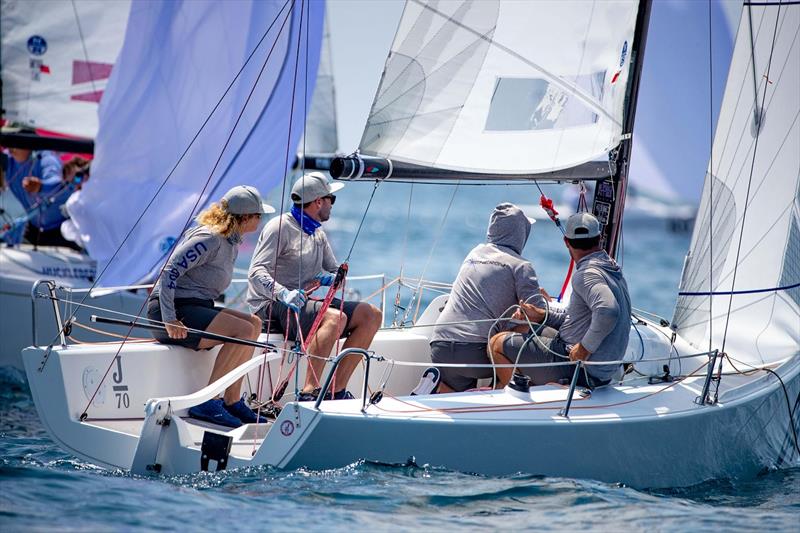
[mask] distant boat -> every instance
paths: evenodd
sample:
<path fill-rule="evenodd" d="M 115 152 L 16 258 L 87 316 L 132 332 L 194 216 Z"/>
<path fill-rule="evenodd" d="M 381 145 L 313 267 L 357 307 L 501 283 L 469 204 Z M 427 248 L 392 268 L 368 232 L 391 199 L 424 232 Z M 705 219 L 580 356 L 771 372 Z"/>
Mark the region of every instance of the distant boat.
<path fill-rule="evenodd" d="M 172 474 L 257 465 L 318 469 L 337 468 L 363 459 L 384 464 L 422 464 L 489 475 L 518 473 L 594 479 L 640 487 L 689 486 L 714 478 L 748 478 L 766 469 L 798 464 L 798 402 L 800 395 L 800 262 L 800 181 L 797 146 L 799 137 L 800 3 L 758 2 L 745 4 L 700 208 L 672 322 L 634 315 L 628 351 L 619 358 L 635 370 L 607 386 L 590 391 L 574 386 L 583 363 L 575 363 L 573 383 L 423 396 L 399 396 L 408 376 L 429 363 L 428 338 L 447 295 L 437 296 L 418 320 L 419 327 L 382 330 L 370 350 L 338 354 L 363 357 L 365 381 L 358 400 L 287 402 L 274 422 L 229 430 L 187 418 L 187 408 L 213 397 L 243 375 L 264 380 L 270 391 L 298 362 L 297 354 L 273 337 L 254 358 L 211 385 L 205 386 L 213 355 L 154 344 L 28 348 L 23 355 L 37 411 L 49 432 L 66 450 L 98 465 L 144 473 Z M 332 161 L 333 176 L 376 183 L 386 179 L 417 182 L 596 181 L 592 210 L 603 223 L 603 246 L 613 256 L 618 248 L 638 90 L 651 2 L 430 2 L 408 1 L 357 154 Z M 330 387 L 330 369 L 322 393 Z"/>
<path fill-rule="evenodd" d="M 128 0 L 106 3 L 77 0 L 73 2 L 53 2 L 2 0 L 2 60 L 3 122 L 18 122 L 37 129 L 38 135 L 18 136 L 4 132 L 1 144 L 39 149 L 46 148 L 74 151 L 90 151 L 98 128 L 97 109 L 108 81 L 125 32 L 130 4 Z M 0 366 L 23 367 L 19 352 L 28 345 L 55 340 L 58 330 L 50 309 L 35 309 L 31 297 L 32 286 L 40 278 L 52 280 L 60 287 L 81 291 L 90 288 L 97 273 L 97 263 L 89 256 L 64 248 L 23 245 L 0 247 L 0 307 L 3 311 L 0 321 Z M 89 304 L 127 313 L 136 313 L 144 297 L 125 290 L 86 299 Z M 79 327 L 88 324 L 91 311 L 76 308 L 72 338 L 85 342 L 108 341 L 116 337 Z M 2 195 L 9 208 L 4 221 L 10 224 L 26 213 L 7 190 Z M 81 300 L 85 295 L 84 291 L 69 295 L 61 291 L 62 298 Z M 111 328 L 110 334 L 125 334 L 123 329 Z M 63 311 L 65 320 L 69 315 L 65 305 Z"/>

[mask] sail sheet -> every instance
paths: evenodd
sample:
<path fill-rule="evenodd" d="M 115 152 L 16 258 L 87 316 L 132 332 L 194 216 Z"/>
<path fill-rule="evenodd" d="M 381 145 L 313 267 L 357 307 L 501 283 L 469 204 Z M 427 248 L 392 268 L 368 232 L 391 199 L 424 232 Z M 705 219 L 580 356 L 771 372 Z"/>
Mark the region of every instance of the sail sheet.
<path fill-rule="evenodd" d="M 108 268 L 100 281 L 101 287 L 137 282 L 158 270 L 173 245 L 196 214 L 235 185 L 253 185 L 265 194 L 286 175 L 302 132 L 306 102 L 310 100 L 318 62 L 324 9 L 323 2 L 241 0 L 224 2 L 188 0 L 140 2 L 133 5 L 125 41 L 100 109 L 100 122 L 91 179 L 66 205 L 91 256 L 98 261 L 98 272 Z"/>
<path fill-rule="evenodd" d="M 17 122 L 43 130 L 80 137 L 94 138 L 98 127 L 98 104 L 106 87 L 114 63 L 122 44 L 130 8 L 130 0 L 76 0 L 72 1 L 32 0 L 2 0 L 0 26 L 2 36 L 1 67 L 3 120 Z"/>
<path fill-rule="evenodd" d="M 304 136 L 300 143 L 299 149 L 300 153 L 317 154 L 333 154 L 338 150 L 338 143 L 335 94 L 330 37 L 330 27 L 326 16 L 325 21 L 316 80 L 310 108 L 306 116 Z"/>
<path fill-rule="evenodd" d="M 741 20 L 691 246 L 685 262 L 673 323 L 678 333 L 700 349 L 721 348 L 734 358 L 753 364 L 774 362 L 800 353 L 800 3 L 781 4 L 777 1 L 745 4 Z"/>
<path fill-rule="evenodd" d="M 632 0 L 599 0 L 518 2 L 513 0 L 458 1 L 408 0 L 359 146 L 361 153 L 436 168 L 492 174 L 539 174 L 573 167 L 597 159 L 607 159 L 606 153 L 618 145 L 622 134 L 622 122 L 638 3 Z"/>

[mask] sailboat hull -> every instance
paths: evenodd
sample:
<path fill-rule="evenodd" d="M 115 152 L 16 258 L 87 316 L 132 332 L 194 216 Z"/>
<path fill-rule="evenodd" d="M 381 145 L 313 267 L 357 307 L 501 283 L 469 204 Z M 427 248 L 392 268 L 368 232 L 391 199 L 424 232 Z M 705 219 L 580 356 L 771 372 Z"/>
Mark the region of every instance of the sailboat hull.
<path fill-rule="evenodd" d="M 0 323 L 0 367 L 9 366 L 23 369 L 20 353 L 24 347 L 40 343 L 45 345 L 57 338 L 58 330 L 51 304 L 45 301 L 33 301 L 31 291 L 35 282 L 40 279 L 53 280 L 57 286 L 73 289 L 82 289 L 90 287 L 96 273 L 96 263 L 88 257 L 69 249 L 52 247 L 35 249 L 27 244 L 12 248 L 0 248 L 0 308 L 2 312 Z M 104 309 L 136 315 L 140 313 L 145 298 L 144 294 L 121 291 L 98 297 L 86 298 L 86 304 Z M 72 336 L 82 342 L 99 342 L 115 340 L 112 336 L 96 333 L 74 325 Z M 62 303 L 62 316 L 66 319 L 72 311 L 76 311 L 75 319 L 79 324 L 89 325 L 89 316 L 99 311 L 87 308 L 77 309 Z M 110 327 L 107 331 L 124 335 L 126 331 L 121 328 Z M 72 295 L 72 301 L 79 302 L 84 297 L 84 293 Z"/>
<path fill-rule="evenodd" d="M 79 421 L 100 376 L 114 357 L 101 347 L 53 350 L 44 366 L 45 349 L 28 348 L 23 356 L 34 401 L 45 427 L 60 445 L 82 459 L 110 468 L 119 468 L 139 473 L 183 474 L 201 470 L 201 443 L 208 432 L 232 437 L 227 468 L 267 465 L 285 469 L 325 469 L 341 467 L 362 460 L 385 464 L 417 464 L 487 475 L 505 475 L 520 472 L 546 476 L 585 478 L 645 488 L 686 486 L 717 478 L 751 478 L 766 469 L 799 463 L 789 423 L 786 395 L 793 400 L 800 395 L 800 359 L 794 358 L 776 369 L 787 390 L 770 374 L 723 376 L 718 404 L 699 406 L 694 401 L 702 389 L 702 372 L 678 382 L 649 384 L 644 377 L 594 391 L 588 398 L 575 393 L 569 416 L 561 416 L 568 389 L 556 385 L 535 387 L 525 399 L 503 391 L 483 391 L 419 397 L 401 396 L 389 389 L 381 401 L 362 410 L 362 400 L 326 401 L 317 410 L 312 403 L 287 403 L 275 423 L 244 426 L 233 431 L 188 419 L 179 399 L 203 386 L 216 354 L 146 343 L 124 347 L 122 361 L 136 361 L 136 366 L 112 365 L 108 382 L 93 401 L 87 421 Z M 397 337 L 380 348 L 389 352 L 409 345 Z M 158 406 L 170 410 L 166 424 Z M 794 427 L 800 426 L 800 413 L 795 413 Z"/>
<path fill-rule="evenodd" d="M 759 380 L 743 385 L 714 407 L 691 404 L 695 388 L 701 385 L 699 378 L 684 384 L 685 390 L 654 409 L 651 400 L 643 399 L 644 409 L 602 408 L 606 405 L 626 401 L 624 391 L 613 388 L 594 392 L 591 405 L 574 407 L 568 419 L 554 411 L 528 411 L 524 417 L 497 409 L 490 413 L 442 414 L 434 411 L 411 416 L 381 413 L 372 405 L 366 414 L 347 412 L 328 402 L 320 413 L 302 404 L 299 408 L 309 419 L 308 427 L 298 438 L 292 454 L 278 465 L 284 468 L 324 469 L 343 466 L 361 459 L 386 464 L 418 464 L 488 475 L 506 475 L 520 472 L 546 476 L 586 478 L 644 488 L 687 486 L 718 478 L 751 478 L 763 470 L 798 462 L 783 387 L 773 378 L 767 387 Z M 789 398 L 797 398 L 800 391 L 797 359 L 780 369 Z M 462 396 L 461 405 L 475 405 L 474 395 Z M 496 394 L 484 402 L 496 404 L 508 399 Z M 795 415 L 795 429 L 800 425 L 800 416 Z M 427 402 L 410 399 L 411 403 L 423 405 Z M 274 431 L 264 444 L 269 446 Z M 643 393 L 628 393 L 639 398 Z"/>

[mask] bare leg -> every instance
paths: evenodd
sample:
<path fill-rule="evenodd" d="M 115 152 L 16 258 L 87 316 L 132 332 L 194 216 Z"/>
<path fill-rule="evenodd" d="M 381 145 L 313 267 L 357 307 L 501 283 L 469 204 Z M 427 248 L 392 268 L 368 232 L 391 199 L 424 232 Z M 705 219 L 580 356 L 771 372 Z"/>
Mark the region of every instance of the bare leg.
<path fill-rule="evenodd" d="M 326 361 L 323 359 L 317 357 L 324 357 L 326 358 L 330 355 L 336 341 L 341 335 L 346 325 L 346 316 L 338 310 L 329 308 L 327 309 L 318 329 L 307 350 L 308 354 L 318 356 L 308 358 L 308 365 L 303 392 L 311 392 L 316 388 L 320 387 L 320 381 L 322 377 Z"/>
<path fill-rule="evenodd" d="M 493 364 L 511 364 L 511 361 L 505 357 L 503 350 L 503 344 L 507 337 L 514 333 L 508 332 L 502 332 L 493 336 L 490 341 L 488 352 Z M 494 387 L 497 389 L 502 389 L 509 383 L 513 375 L 513 368 L 509 367 L 498 367 L 495 369 L 497 376 L 497 382 Z"/>
<path fill-rule="evenodd" d="M 207 329 L 208 332 L 227 336 L 239 339 L 256 340 L 261 330 L 261 320 L 257 317 L 250 315 L 250 319 L 242 318 L 242 313 L 235 313 L 226 309 L 216 315 Z M 242 364 L 249 360 L 252 356 L 254 348 L 247 346 L 231 343 L 222 343 L 223 345 L 218 354 L 209 380 L 209 384 L 215 381 Z M 226 389 L 223 398 L 225 403 L 229 405 L 239 400 L 241 392 L 242 377 Z M 205 349 L 220 344 L 220 340 L 202 339 L 198 345 L 198 349 Z"/>
<path fill-rule="evenodd" d="M 351 331 L 342 349 L 355 348 L 368 349 L 376 333 L 382 324 L 382 314 L 379 309 L 369 304 L 361 303 L 355 308 L 350 323 Z M 346 388 L 352 374 L 362 358 L 358 355 L 351 355 L 341 361 L 337 370 L 335 377 L 337 392 Z"/>

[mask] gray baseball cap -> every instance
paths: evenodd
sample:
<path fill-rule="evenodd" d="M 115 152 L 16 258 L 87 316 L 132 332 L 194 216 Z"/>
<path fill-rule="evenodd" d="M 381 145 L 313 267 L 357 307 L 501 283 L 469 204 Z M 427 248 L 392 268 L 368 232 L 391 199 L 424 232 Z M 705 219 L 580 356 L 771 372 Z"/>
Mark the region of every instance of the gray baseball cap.
<path fill-rule="evenodd" d="M 586 239 L 596 237 L 600 235 L 600 225 L 598 219 L 588 212 L 580 212 L 574 214 L 569 217 L 566 223 L 565 236 L 570 239 Z"/>
<path fill-rule="evenodd" d="M 260 194 L 256 188 L 251 186 L 236 186 L 229 190 L 222 198 L 226 203 L 226 212 L 239 215 L 256 214 L 263 214 L 274 213 L 275 209 L 271 206 L 263 202 Z"/>
<path fill-rule="evenodd" d="M 291 191 L 291 198 L 294 203 L 301 204 L 305 204 L 322 197 L 330 195 L 344 187 L 343 183 L 333 182 L 335 183 L 329 183 L 324 175 L 320 172 L 310 172 L 299 178 L 294 184 Z"/>

